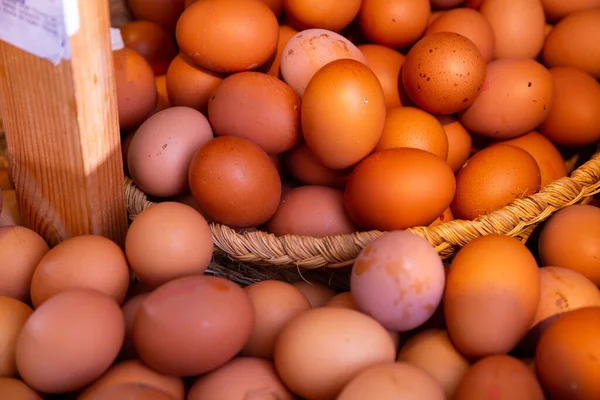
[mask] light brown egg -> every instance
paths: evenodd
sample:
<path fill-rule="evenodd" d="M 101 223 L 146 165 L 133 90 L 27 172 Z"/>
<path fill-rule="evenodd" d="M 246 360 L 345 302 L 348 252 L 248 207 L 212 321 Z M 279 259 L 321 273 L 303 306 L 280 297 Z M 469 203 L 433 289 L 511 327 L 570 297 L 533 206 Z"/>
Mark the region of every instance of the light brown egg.
<path fill-rule="evenodd" d="M 0 296 L 0 377 L 12 377 L 17 375 L 15 353 L 16 355 L 16 347 L 18 336 L 22 329 L 24 324 L 33 311 L 29 306 L 22 302 L 13 298 L 4 296 Z M 3 391 L 0 384 L 0 394 L 6 395 Z"/>
<path fill-rule="evenodd" d="M 551 21 L 555 22 L 575 12 L 600 7 L 600 1 L 596 0 L 574 0 L 570 1 L 558 0 L 541 0 L 545 13 L 547 19 Z"/>
<path fill-rule="evenodd" d="M 503 144 L 495 144 L 480 151 L 472 156 L 458 172 L 456 176 L 456 193 L 451 205 L 452 211 L 456 218 L 472 220 L 484 214 L 497 210 L 515 199 L 536 193 L 540 189 L 541 181 L 541 174 L 536 160 L 526 151 L 520 148 Z"/>
<path fill-rule="evenodd" d="M 118 399 L 141 400 L 177 400 L 163 391 L 147 385 L 143 383 L 133 382 L 124 382 L 102 388 L 87 398 L 87 400 L 109 400 Z"/>
<path fill-rule="evenodd" d="M 588 278 L 596 285 L 600 285 L 600 208 L 588 205 L 573 205 L 558 211 L 543 225 L 538 243 L 541 262 L 545 265 L 567 268 L 576 271 Z"/>
<path fill-rule="evenodd" d="M 324 306 L 328 301 L 336 295 L 335 291 L 327 286 L 316 282 L 309 282 L 304 280 L 300 281 L 291 284 L 306 297 L 310 304 L 311 308 L 315 308 Z"/>
<path fill-rule="evenodd" d="M 121 304 L 126 295 L 130 280 L 129 267 L 123 251 L 116 243 L 102 236 L 96 235 L 83 235 L 73 237 L 62 242 L 50 250 L 39 262 L 33 274 L 31 282 L 31 300 L 34 307 L 38 308 L 41 304 L 57 294 L 67 289 L 78 288 L 94 289 L 114 299 L 117 304 Z"/>
<path fill-rule="evenodd" d="M 526 247 L 516 239 L 500 235 L 489 235 L 475 239 L 463 247 L 456 255 L 449 269 L 444 297 L 444 313 L 449 335 L 456 348 L 466 357 L 476 358 L 494 354 L 508 353 L 517 346 L 529 330 L 537 309 L 540 297 L 540 278 L 536 260 Z"/>
<path fill-rule="evenodd" d="M 122 304 L 121 308 L 125 321 L 125 335 L 123 344 L 120 355 L 120 359 L 129 359 L 137 357 L 133 341 L 133 329 L 135 318 L 143 302 L 149 295 L 150 291 L 144 293 L 140 293 L 130 297 Z"/>
<path fill-rule="evenodd" d="M 336 170 L 326 167 L 310 150 L 303 141 L 296 146 L 284 155 L 284 161 L 287 171 L 299 182 L 306 185 L 322 185 L 340 188 L 344 186 L 349 174 L 349 170 Z"/>
<path fill-rule="evenodd" d="M 343 2 L 336 0 L 287 0 L 283 2 L 283 9 L 287 17 L 291 19 L 296 27 L 300 29 L 319 28 L 339 32 L 350 24 L 358 14 L 362 0 L 347 0 Z"/>
<path fill-rule="evenodd" d="M 172 106 L 185 106 L 193 108 L 206 114 L 207 113 L 208 101 L 212 92 L 222 81 L 225 76 L 202 68 L 194 64 L 188 57 L 183 54 L 178 54 L 173 60 L 169 66 L 166 76 L 166 82 L 169 101 Z"/>
<path fill-rule="evenodd" d="M 275 340 L 284 325 L 299 314 L 311 308 L 309 301 L 300 291 L 289 283 L 273 280 L 266 280 L 249 285 L 244 289 L 252 302 L 255 312 L 254 326 L 251 334 L 242 351 L 243 356 L 272 359 Z"/>
<path fill-rule="evenodd" d="M 37 308 L 25 323 L 19 336 L 16 349 L 16 361 L 18 373 L 29 386 L 41 392 L 50 393 L 64 393 L 80 389 L 96 380 L 114 361 L 122 345 L 125 329 L 123 316 L 116 302 L 111 298 L 95 290 L 78 288 L 62 291 Z"/>
<path fill-rule="evenodd" d="M 281 59 L 284 47 L 291 38 L 299 32 L 295 29 L 287 25 L 279 25 L 279 37 L 278 42 L 277 49 L 272 61 L 266 63 L 260 70 L 263 71 L 272 76 L 279 78 L 280 76 L 280 69 Z"/>
<path fill-rule="evenodd" d="M 28 302 L 30 295 L 30 286 L 32 277 L 35 269 L 38 263 L 49 250 L 48 246 L 42 237 L 35 232 L 27 228 L 18 226 L 0 227 L 0 266 L 0 296 L 8 296 L 24 302 Z"/>
<path fill-rule="evenodd" d="M 488 63 L 493 60 L 495 43 L 494 32 L 488 21 L 478 12 L 469 8 L 457 8 L 445 12 L 438 18 L 434 22 L 430 23 L 425 35 L 429 35 L 438 32 L 452 32 L 460 34 L 471 40 L 478 48 L 485 62 Z"/>
<path fill-rule="evenodd" d="M 155 78 L 156 89 L 157 91 L 157 95 L 156 112 L 161 111 L 167 108 L 171 107 L 169 101 L 166 83 L 166 75 L 160 75 Z"/>
<path fill-rule="evenodd" d="M 148 21 L 138 20 L 129 22 L 120 28 L 121 35 L 125 46 L 135 51 L 145 58 L 152 68 L 155 75 L 158 76 L 165 74 L 172 59 L 177 55 L 177 51 L 174 40 L 166 30 L 158 24 Z"/>
<path fill-rule="evenodd" d="M 176 23 L 184 9 L 185 0 L 127 0 L 127 4 L 135 19 L 154 22 L 162 26 L 169 34 L 173 34 L 175 29 Z"/>
<path fill-rule="evenodd" d="M 584 146 L 600 140 L 600 115 L 597 111 L 600 107 L 600 83 L 588 73 L 574 67 L 554 67 L 549 70 L 554 84 L 554 95 L 549 114 L 539 127 L 539 131 L 547 138 L 558 145 L 567 146 Z"/>
<path fill-rule="evenodd" d="M 406 362 L 420 368 L 430 374 L 440 384 L 444 391 L 447 399 L 452 399 L 458 385 L 469 367 L 470 363 L 465 357 L 456 350 L 449 337 L 447 331 L 439 329 L 430 329 L 418 333 L 407 340 L 400 350 L 397 360 L 402 362 Z"/>
<path fill-rule="evenodd" d="M 379 363 L 395 361 L 395 346 L 387 331 L 373 319 L 357 311 L 343 308 L 323 307 L 304 312 L 286 324 L 276 340 L 274 355 L 275 366 L 278 374 L 289 389 L 304 398 L 335 398 L 350 381 L 365 368 Z"/>
<path fill-rule="evenodd" d="M 15 190 L 8 190 L 2 189 L 2 209 L 0 215 L 0 227 L 9 226 L 23 226 L 23 222 L 22 217 L 19 210 L 18 205 L 16 198 L 16 194 Z"/>
<path fill-rule="evenodd" d="M 481 92 L 486 74 L 486 64 L 477 46 L 470 39 L 457 33 L 445 32 L 436 32 L 425 36 L 416 43 L 407 54 L 402 69 L 402 82 L 408 96 L 420 107 L 434 114 L 452 114 L 465 109 L 475 102 Z M 452 64 L 452 68 L 447 67 Z"/>
<path fill-rule="evenodd" d="M 125 248 L 126 256 L 133 271 L 139 279 L 150 286 L 155 287 L 176 278 L 203 273 L 212 259 L 213 248 L 212 233 L 205 219 L 193 208 L 184 204 L 175 202 L 164 202 L 152 206 L 138 215 L 131 225 L 126 235 Z"/>
<path fill-rule="evenodd" d="M 447 137 L 448 143 L 448 154 L 446 161 L 453 171 L 456 172 L 462 167 L 469 157 L 471 153 L 472 143 L 472 138 L 470 134 L 458 120 L 454 116 L 444 115 L 435 116 L 443 127 Z"/>
<path fill-rule="evenodd" d="M 553 81 L 550 73 L 542 64 L 530 59 L 502 59 L 494 61 L 487 65 L 487 74 L 480 94 L 473 104 L 460 115 L 460 120 L 464 127 L 472 133 L 487 137 L 499 139 L 507 139 L 519 136 L 531 131 L 546 119 L 550 111 L 554 95 Z"/>
<path fill-rule="evenodd" d="M 386 108 L 390 108 L 402 105 L 399 90 L 399 85 L 401 84 L 400 71 L 405 58 L 403 54 L 391 48 L 382 45 L 372 44 L 363 44 L 357 46 L 366 58 L 369 66 L 378 78 L 384 92 Z"/>
<path fill-rule="evenodd" d="M 443 127 L 436 117 L 429 113 L 418 108 L 412 107 L 395 107 L 387 110 L 384 128 L 376 147 L 374 151 L 380 151 L 386 149 L 402 147 L 415 148 L 427 151 L 446 161 L 448 154 L 448 139 Z"/>
<path fill-rule="evenodd" d="M 0 377 L 0 392 L 4 397 L 8 399 L 21 400 L 43 400 L 42 396 L 28 386 L 22 381 L 16 378 Z"/>

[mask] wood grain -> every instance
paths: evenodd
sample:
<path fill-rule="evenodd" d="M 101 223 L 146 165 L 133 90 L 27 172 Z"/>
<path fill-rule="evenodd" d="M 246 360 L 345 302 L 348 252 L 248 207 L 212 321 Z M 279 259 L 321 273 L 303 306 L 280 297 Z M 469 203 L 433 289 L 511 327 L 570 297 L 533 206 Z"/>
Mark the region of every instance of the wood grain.
<path fill-rule="evenodd" d="M 79 0 L 80 30 L 70 38 L 71 60 L 63 60 L 58 66 L 0 41 L 0 109 L 6 134 L 8 153 L 20 210 L 26 225 L 39 233 L 52 245 L 72 236 L 87 234 L 100 234 L 122 245 L 127 227 L 127 219 L 123 188 L 123 172 L 109 31 L 110 21 L 108 0 Z"/>

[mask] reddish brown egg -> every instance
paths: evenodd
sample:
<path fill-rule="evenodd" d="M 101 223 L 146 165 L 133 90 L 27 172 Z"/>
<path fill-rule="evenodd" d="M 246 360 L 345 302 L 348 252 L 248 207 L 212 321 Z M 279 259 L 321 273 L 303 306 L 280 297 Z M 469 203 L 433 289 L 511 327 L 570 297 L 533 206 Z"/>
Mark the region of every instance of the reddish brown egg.
<path fill-rule="evenodd" d="M 28 305 L 18 300 L 5 296 L 0 296 L 0 377 L 12 377 L 17 375 L 16 362 L 15 358 L 17 341 L 19 335 L 26 321 L 33 311 Z M 0 387 L 0 394 L 3 394 L 1 386 Z"/>
<path fill-rule="evenodd" d="M 310 150 L 303 141 L 296 146 L 284 155 L 284 159 L 285 165 L 291 176 L 301 183 L 308 185 L 323 185 L 335 187 L 344 187 L 349 171 L 347 170 L 336 170 L 326 167 Z"/>
<path fill-rule="evenodd" d="M 137 52 L 145 58 L 152 68 L 155 75 L 157 76 L 165 74 L 171 61 L 177 54 L 177 50 L 174 41 L 167 31 L 158 24 L 148 21 L 131 21 L 120 28 L 121 35 L 125 46 Z"/>
<path fill-rule="evenodd" d="M 460 122 L 453 116 L 442 115 L 437 117 L 443 127 L 447 137 L 448 143 L 448 155 L 446 159 L 447 162 L 454 172 L 458 171 L 462 167 L 469 157 L 471 153 L 472 143 L 472 137 Z"/>
<path fill-rule="evenodd" d="M 464 2 L 464 0 L 430 0 L 430 1 L 432 8 L 442 9 L 446 9 L 451 8 L 458 6 Z"/>
<path fill-rule="evenodd" d="M 173 34 L 175 29 L 176 23 L 184 9 L 185 0 L 126 0 L 135 19 L 139 20 L 150 21 L 158 24 L 171 34 Z"/>
<path fill-rule="evenodd" d="M 279 25 L 279 37 L 276 52 L 273 59 L 262 67 L 260 70 L 263 71 L 272 76 L 279 78 L 280 76 L 280 70 L 281 58 L 283 50 L 287 43 L 292 37 L 298 33 L 297 30 L 287 25 Z"/>
<path fill-rule="evenodd" d="M 596 0 L 574 0 L 570 1 L 558 0 L 541 0 L 547 19 L 551 21 L 557 21 L 575 12 L 581 11 L 598 7 L 600 7 L 600 1 Z"/>
<path fill-rule="evenodd" d="M 209 217 L 217 222 L 240 228 L 253 227 L 262 224 L 272 217 L 278 207 L 281 197 L 281 181 L 275 165 L 266 153 L 257 145 L 242 137 L 222 136 L 210 141 L 195 154 L 190 165 L 189 178 L 192 193 L 201 208 Z"/>
<path fill-rule="evenodd" d="M 205 0 L 194 3 L 186 9 L 178 20 L 176 32 L 177 42 L 182 52 L 192 59 L 195 64 L 212 71 L 229 73 L 255 69 L 267 62 L 276 50 L 279 36 L 279 27 L 277 19 L 269 7 L 263 2 L 259 0 Z"/>
<path fill-rule="evenodd" d="M 377 77 L 384 91 L 385 101 L 386 107 L 390 108 L 401 105 L 401 98 L 399 93 L 400 77 L 400 72 L 405 56 L 399 52 L 391 48 L 385 46 L 374 44 L 364 44 L 357 47 L 363 53 L 367 60 L 368 65 Z"/>
<path fill-rule="evenodd" d="M 445 32 L 437 32 L 426 36 L 416 43 L 407 54 L 406 59 L 402 67 L 402 82 L 408 96 L 418 105 L 429 112 L 437 114 L 452 114 L 465 109 L 475 102 L 482 89 L 486 74 L 486 64 L 477 46 L 469 39 L 457 33 Z"/>
<path fill-rule="evenodd" d="M 8 398 L 16 400 L 43 400 L 42 396 L 28 386 L 22 381 L 16 378 L 0 377 L 0 393 L 8 399 Z"/>
<path fill-rule="evenodd" d="M 270 8 L 277 17 L 281 14 L 283 7 L 283 1 L 285 0 L 260 0 L 264 3 Z"/>

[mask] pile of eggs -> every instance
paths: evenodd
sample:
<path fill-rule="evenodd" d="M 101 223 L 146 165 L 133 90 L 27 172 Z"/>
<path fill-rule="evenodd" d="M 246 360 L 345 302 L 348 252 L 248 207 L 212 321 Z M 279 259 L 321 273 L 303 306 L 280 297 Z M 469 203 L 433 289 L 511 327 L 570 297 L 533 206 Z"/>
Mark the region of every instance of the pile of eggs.
<path fill-rule="evenodd" d="M 594 0 L 564 2 L 545 0 L 127 0 L 135 20 L 120 28 L 126 47 L 113 52 L 126 172 L 143 191 L 158 201 L 133 219 L 123 249 L 103 236 L 79 235 L 50 248 L 41 236 L 23 225 L 8 172 L 0 170 L 0 399 L 292 400 L 599 399 L 600 391 L 600 210 L 598 202 L 564 208 L 542 223 L 526 244 L 508 236 L 489 235 L 471 241 L 445 262 L 425 239 L 404 229 L 438 224 L 455 218 L 470 219 L 495 210 L 566 175 L 565 158 L 600 140 L 600 47 L 600 2 Z M 349 285 L 343 289 L 326 285 L 333 271 L 322 271 L 322 281 L 258 279 L 240 286 L 233 270 L 231 279 L 211 273 L 214 247 L 209 221 L 243 230 L 260 229 L 278 235 L 328 236 L 375 228 L 387 231 L 364 248 L 348 271 Z"/>

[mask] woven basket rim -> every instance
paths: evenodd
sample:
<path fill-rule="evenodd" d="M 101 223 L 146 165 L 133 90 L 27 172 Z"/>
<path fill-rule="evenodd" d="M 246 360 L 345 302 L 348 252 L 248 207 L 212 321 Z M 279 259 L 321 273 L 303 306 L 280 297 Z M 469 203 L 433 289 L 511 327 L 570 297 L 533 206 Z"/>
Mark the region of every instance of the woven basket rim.
<path fill-rule="evenodd" d="M 481 216 L 474 220 L 453 220 L 431 227 L 422 226 L 406 229 L 421 236 L 434 246 L 443 259 L 452 256 L 456 250 L 476 238 L 491 234 L 500 234 L 517 238 L 525 242 L 538 223 L 542 222 L 558 210 L 571 205 L 588 203 L 594 195 L 600 193 L 600 151 L 597 151 L 589 160 L 576 169 L 568 176 L 553 181 L 531 196 L 516 199 L 502 208 Z M 337 268 L 351 265 L 358 253 L 372 241 L 384 233 L 378 230 L 364 231 L 334 236 L 316 237 L 293 235 L 278 236 L 259 230 L 240 233 L 228 226 L 211 221 L 210 226 L 216 251 L 236 261 L 258 265 L 291 268 L 313 269 L 322 267 Z M 136 185 L 130 178 L 126 177 L 124 182 L 129 216 L 132 220 L 145 209 L 155 204 Z"/>

